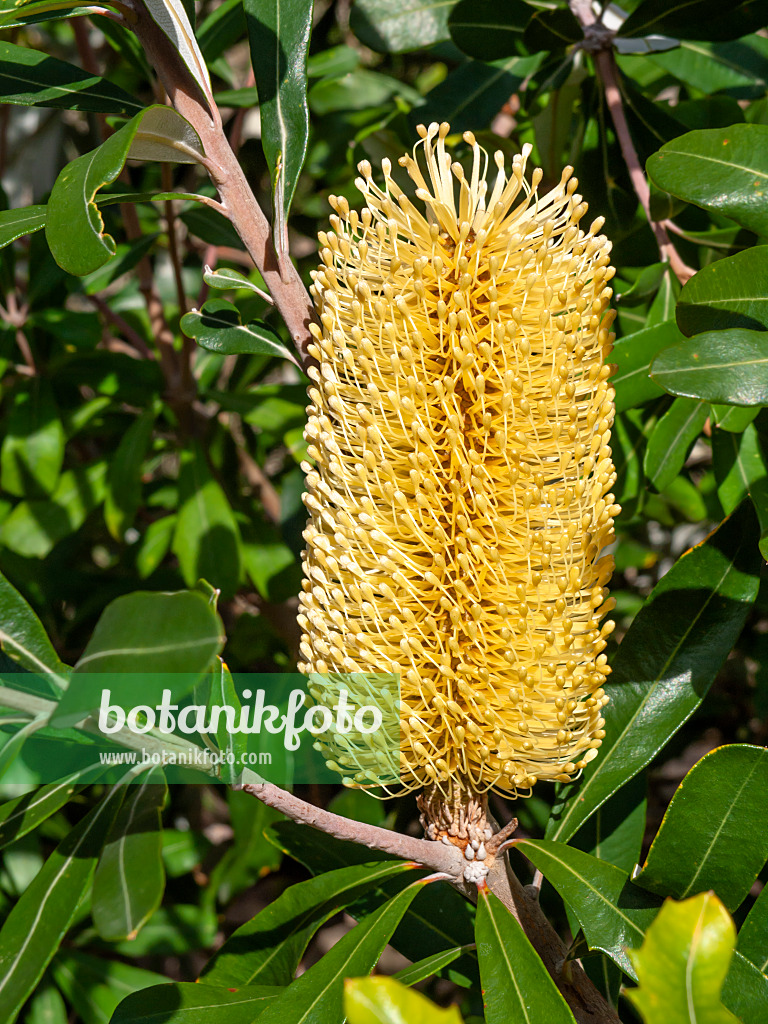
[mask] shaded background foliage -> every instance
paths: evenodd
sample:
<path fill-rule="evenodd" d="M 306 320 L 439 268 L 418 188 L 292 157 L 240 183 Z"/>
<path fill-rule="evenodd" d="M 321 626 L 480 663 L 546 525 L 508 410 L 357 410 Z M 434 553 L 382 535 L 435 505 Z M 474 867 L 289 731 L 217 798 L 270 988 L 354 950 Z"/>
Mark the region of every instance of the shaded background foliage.
<path fill-rule="evenodd" d="M 305 281 L 317 260 L 316 234 L 327 224 L 329 193 L 356 201 L 356 163 L 396 158 L 414 144 L 416 123 L 448 120 L 457 135 L 470 128 L 483 146 L 513 155 L 527 142 L 550 184 L 572 163 L 593 216 L 603 215 L 614 249 L 617 320 L 615 461 L 617 467 L 616 642 L 609 737 L 579 796 L 543 789 L 517 807 L 526 858 L 545 875 L 541 902 L 583 953 L 588 971 L 615 1002 L 621 980 L 636 976 L 623 948 L 639 946 L 663 896 L 685 897 L 711 887 L 741 925 L 742 974 L 729 974 L 723 1001 L 745 1022 L 764 1020 L 768 1001 L 768 903 L 760 896 L 768 851 L 759 835 L 765 814 L 768 610 L 763 557 L 768 549 L 767 382 L 762 334 L 768 329 L 768 96 L 768 40 L 761 4 L 690 2 L 680 15 L 651 0 L 623 3 L 624 24 L 612 9 L 618 92 L 639 167 L 649 166 L 651 215 L 667 226 L 677 260 L 663 252 L 635 191 L 622 141 L 575 14 L 564 5 L 495 0 L 368 0 L 279 4 L 228 0 L 187 5 L 232 145 L 264 210 L 290 211 L 286 241 Z M 132 33 L 108 20 L 19 12 L 4 2 L 0 66 L 0 169 L 9 213 L 0 217 L 0 375 L 0 572 L 36 612 L 51 642 L 47 645 L 14 589 L 0 593 L 6 658 L 20 655 L 12 639 L 24 633 L 49 669 L 78 662 L 106 605 L 126 595 L 194 588 L 201 576 L 216 588 L 226 641 L 221 653 L 232 671 L 293 668 L 298 638 L 295 620 L 302 543 L 305 377 L 285 356 L 289 336 L 234 228 L 218 211 L 184 195 L 215 196 L 196 165 L 126 160 L 127 142 L 99 196 L 99 211 L 116 247 L 114 258 L 78 277 L 62 269 L 94 243 L 94 228 L 55 179 L 63 168 L 163 96 Z M 473 933 L 474 909 L 447 886 L 422 891 L 409 909 L 386 901 L 404 882 L 395 873 L 384 888 L 365 870 L 345 897 L 338 870 L 371 860 L 371 852 L 303 832 L 254 800 L 215 786 L 133 790 L 94 848 L 92 869 L 69 913 L 61 948 L 38 951 L 45 974 L 21 1017 L 32 1022 L 135 1020 L 161 997 L 124 996 L 168 979 L 192 982 L 220 942 L 299 879 L 317 879 L 309 965 L 344 928 L 333 914 L 346 905 L 357 920 L 380 908 L 392 918 L 370 927 L 399 953 L 412 961 L 437 956 L 406 979 L 428 978 L 432 997 L 459 1002 L 468 1020 L 483 1013 Z M 4 823 L 0 913 L 8 915 L 73 824 L 90 821 L 99 793 L 83 788 L 69 801 L 53 802 L 21 839 Z M 351 818 L 415 829 L 413 801 L 378 802 L 361 793 L 322 789 L 310 796 Z M 166 1019 L 205 986 L 287 985 L 304 948 L 288 950 L 273 976 L 213 961 L 196 992 L 174 988 Z M 690 878 L 721 822 L 739 839 Z M 628 904 L 625 878 L 647 850 L 674 793 L 674 802 Z M 127 841 L 134 874 L 120 878 L 108 850 Z M 125 920 L 115 916 L 113 901 L 137 886 L 137 905 Z M 134 798 L 145 825 L 120 839 Z M 606 906 L 590 907 L 585 880 L 608 895 Z M 483 935 L 491 934 L 495 908 L 481 903 Z M 346 973 L 366 974 L 376 957 L 358 958 Z M 140 622 L 149 607 L 136 594 L 129 614 Z M 284 123 L 275 111 L 278 80 L 284 83 Z M 567 845 L 559 863 L 543 836 Z M 16 721 L 2 725 L 11 755 Z M 512 809 L 497 799 L 493 813 L 506 821 Z M 640 1019 L 622 997 L 621 1020 Z M 306 82 L 300 68 L 311 22 Z M 732 513 L 714 537 L 681 558 Z M 632 925 L 617 924 L 615 909 L 625 908 Z M 504 1019 L 489 1000 L 488 1024 Z M 390 953 L 384 971 L 404 965 Z M 681 790 L 678 782 L 707 753 Z"/>

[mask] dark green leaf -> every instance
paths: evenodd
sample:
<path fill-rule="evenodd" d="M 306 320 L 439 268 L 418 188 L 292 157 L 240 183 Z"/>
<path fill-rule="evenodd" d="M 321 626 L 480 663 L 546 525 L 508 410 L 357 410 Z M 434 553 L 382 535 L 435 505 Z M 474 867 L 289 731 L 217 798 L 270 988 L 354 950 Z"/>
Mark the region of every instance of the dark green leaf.
<path fill-rule="evenodd" d="M 768 969 L 768 886 L 764 886 L 758 898 L 748 914 L 738 933 L 737 947 L 739 952 L 758 968 L 764 975 Z"/>
<path fill-rule="evenodd" d="M 102 219 L 95 202 L 96 193 L 104 186 L 116 180 L 128 158 L 195 163 L 203 152 L 197 133 L 173 108 L 158 105 L 150 107 L 138 114 L 111 136 L 97 149 L 74 160 L 61 171 L 51 192 L 46 221 L 46 238 L 56 262 L 69 273 L 82 276 L 93 272 L 104 264 L 116 253 L 114 238 L 104 232 Z"/>
<path fill-rule="evenodd" d="M 403 984 L 409 986 L 414 985 L 433 977 L 460 957 L 469 947 L 458 946 L 432 955 L 414 963 L 392 975 Z"/>
<path fill-rule="evenodd" d="M 97 769 L 88 768 L 73 774 L 60 782 L 43 786 L 15 799 L 0 805 L 0 848 L 7 846 L 34 829 L 68 802 L 72 796 L 87 784 L 86 775 L 96 775 Z"/>
<path fill-rule="evenodd" d="M 68 1014 L 63 998 L 57 989 L 51 983 L 46 984 L 44 980 L 39 987 L 28 1008 L 24 1024 L 68 1024 Z"/>
<path fill-rule="evenodd" d="M 650 366 L 653 359 L 660 352 L 682 340 L 682 335 L 673 321 L 668 321 L 632 334 L 616 343 L 609 359 L 618 367 L 611 381 L 616 391 L 616 411 L 621 412 L 646 402 L 663 394 L 663 389 L 650 378 Z"/>
<path fill-rule="evenodd" d="M 0 101 L 7 103 L 113 113 L 136 112 L 143 106 L 122 89 L 106 80 L 37 50 L 0 40 Z"/>
<path fill-rule="evenodd" d="M 104 518 L 110 534 L 117 540 L 123 540 L 127 529 L 132 526 L 141 501 L 142 469 L 158 409 L 153 405 L 149 405 L 127 430 L 110 461 L 107 473 Z"/>
<path fill-rule="evenodd" d="M 639 859 L 646 828 L 646 779 L 638 774 L 617 793 L 598 808 L 572 840 L 572 845 L 606 862 L 612 864 L 631 875 Z"/>
<path fill-rule="evenodd" d="M 29 671 L 50 677 L 56 689 L 65 689 L 69 668 L 61 662 L 36 614 L 14 587 L 0 573 L 0 642 L 4 653 Z"/>
<path fill-rule="evenodd" d="M 196 33 L 199 46 L 205 60 L 209 65 L 244 36 L 246 29 L 245 14 L 243 8 L 242 0 L 226 0 L 212 10 L 198 27 Z"/>
<path fill-rule="evenodd" d="M 670 393 L 717 403 L 741 406 L 768 405 L 768 332 L 733 328 L 727 330 L 707 331 L 670 348 L 656 357 L 651 367 L 651 376 L 654 382 Z"/>
<path fill-rule="evenodd" d="M 105 1024 L 127 991 L 133 992 L 155 985 L 164 978 L 160 975 L 117 960 L 93 956 L 78 950 L 59 951 L 53 961 L 50 970 L 57 985 L 75 1009 L 78 1020 L 85 1024 Z"/>
<path fill-rule="evenodd" d="M 543 50 L 554 52 L 571 46 L 583 39 L 583 30 L 569 8 L 547 9 L 536 12 L 525 29 L 523 40 L 525 47 L 532 52 Z"/>
<path fill-rule="evenodd" d="M 266 986 L 256 986 L 235 991 L 199 983 L 175 983 L 155 986 L 128 996 L 118 1006 L 110 1020 L 110 1024 L 189 1024 L 252 1024 L 278 998 L 282 990 Z"/>
<path fill-rule="evenodd" d="M 735 42 L 725 43 L 689 42 L 683 40 L 678 48 L 665 53 L 654 53 L 642 58 L 635 58 L 657 66 L 694 89 L 710 94 L 727 89 L 738 95 L 747 97 L 764 95 L 768 65 L 768 40 L 761 36 L 751 35 Z M 739 117 L 729 119 L 729 124 L 743 119 Z"/>
<path fill-rule="evenodd" d="M 713 432 L 713 459 L 715 474 L 718 485 L 718 496 L 725 512 L 729 513 L 748 497 L 751 499 L 760 527 L 760 550 L 765 558 L 768 551 L 768 461 L 761 438 L 754 424 L 748 424 L 740 435 L 719 431 Z"/>
<path fill-rule="evenodd" d="M 40 230 L 45 226 L 47 211 L 46 205 L 35 205 L 29 207 L 7 210 L 0 212 L 0 248 L 5 247 L 22 236 L 31 234 Z"/>
<path fill-rule="evenodd" d="M 562 792 L 568 797 L 553 814 L 547 828 L 547 837 L 566 842 L 600 805 L 647 764 L 699 705 L 722 663 L 738 637 L 757 592 L 760 561 L 755 540 L 755 525 L 752 511 L 746 507 L 728 519 L 702 543 L 684 554 L 658 583 L 623 640 L 612 663 L 613 672 L 605 689 L 610 699 L 605 711 L 607 733 L 597 758 L 586 770 L 579 784 Z"/>
<path fill-rule="evenodd" d="M 198 344 L 210 351 L 223 354 L 265 354 L 296 361 L 285 347 L 277 334 L 265 323 L 258 320 L 243 326 L 237 308 L 231 303 L 222 299 L 212 299 L 203 304 L 202 311 L 192 311 L 182 316 L 181 327 L 185 334 L 196 340 Z"/>
<path fill-rule="evenodd" d="M 33 991 L 67 931 L 90 882 L 101 849 L 124 795 L 124 787 L 116 786 L 67 834 L 14 906 L 0 930 L 0 1000 L 5 1023 L 12 1024 L 24 1003 Z"/>
<path fill-rule="evenodd" d="M 623 307 L 630 307 L 642 304 L 652 297 L 657 291 L 669 268 L 667 263 L 654 263 L 642 269 L 640 273 L 629 288 L 616 294 L 616 302 Z"/>
<path fill-rule="evenodd" d="M 13 395 L 13 405 L 6 419 L 6 432 L 0 452 L 0 482 L 2 489 L 15 496 L 32 498 L 50 495 L 56 487 L 64 456 L 65 437 L 60 413 L 49 382 L 43 378 L 36 378 Z"/>
<path fill-rule="evenodd" d="M 493 0 L 460 0 L 450 12 L 448 26 L 451 37 L 458 48 L 472 57 L 487 61 L 491 61 L 515 55 L 518 51 L 523 32 L 534 12 L 531 6 L 523 0 L 506 0 L 500 3 Z"/>
<path fill-rule="evenodd" d="M 768 836 L 764 830 L 752 827 L 768 815 L 768 750 L 742 744 L 732 744 L 715 750 L 700 760 L 688 773 L 672 799 L 637 882 L 652 892 L 681 899 L 712 889 L 728 909 L 734 912 L 743 901 L 768 857 Z"/>
<path fill-rule="evenodd" d="M 660 418 L 649 437 L 644 460 L 644 471 L 658 490 L 663 491 L 675 478 L 682 469 L 691 447 L 700 434 L 709 413 L 708 403 L 691 399 L 677 398 L 666 413 Z"/>
<path fill-rule="evenodd" d="M 253 66 L 260 103 L 262 145 L 272 179 L 275 241 L 278 251 L 287 253 L 286 220 L 306 154 L 309 132 L 306 62 L 312 24 L 313 0 L 244 0 L 244 5 Z"/>
<path fill-rule="evenodd" d="M 743 432 L 746 428 L 757 416 L 762 409 L 758 406 L 744 407 L 712 405 L 711 410 L 714 423 L 719 429 L 739 434 Z"/>
<path fill-rule="evenodd" d="M 720 0 L 677 0 L 672 4 L 667 0 L 643 0 L 621 26 L 619 31 L 622 37 L 641 36 L 660 34 L 679 39 L 700 40 L 734 40 L 765 27 L 766 15 L 761 3 L 754 0 L 737 0 L 724 8 Z"/>
<path fill-rule="evenodd" d="M 737 124 L 728 128 L 690 132 L 666 144 L 647 161 L 647 172 L 658 187 L 686 201 L 730 217 L 742 226 L 759 234 L 768 234 L 768 125 Z"/>
<path fill-rule="evenodd" d="M 624 972 L 635 978 L 632 966 L 625 948 L 639 945 L 643 940 L 646 929 L 657 915 L 661 900 L 634 886 L 626 872 L 589 854 L 557 842 L 522 840 L 516 844 L 567 902 L 580 923 L 590 948 L 604 950 Z"/>
<path fill-rule="evenodd" d="M 768 329 L 768 246 L 756 246 L 702 268 L 682 289 L 676 309 L 677 324 L 687 337 L 702 332 L 734 328 L 745 328 L 759 331 Z"/>
<path fill-rule="evenodd" d="M 378 52 L 401 53 L 425 47 L 448 38 L 448 16 L 456 0 L 357 0 L 351 11 L 350 26 L 363 44 Z"/>
<path fill-rule="evenodd" d="M 486 888 L 479 889 L 476 937 L 485 1011 L 485 1021 L 489 1024 L 507 1024 L 511 1021 L 519 1021 L 528 1024 L 574 1024 L 574 1018 L 568 1006 L 518 922 L 497 897 Z"/>

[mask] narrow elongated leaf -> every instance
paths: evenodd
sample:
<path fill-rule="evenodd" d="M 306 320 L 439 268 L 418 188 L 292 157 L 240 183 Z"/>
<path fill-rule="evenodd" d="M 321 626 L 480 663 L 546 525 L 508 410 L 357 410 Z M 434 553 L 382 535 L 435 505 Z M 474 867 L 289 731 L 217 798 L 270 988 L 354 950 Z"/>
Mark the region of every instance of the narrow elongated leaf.
<path fill-rule="evenodd" d="M 25 1001 L 33 991 L 67 931 L 91 879 L 101 848 L 124 795 L 124 787 L 114 787 L 107 796 L 78 823 L 50 856 L 41 870 L 14 906 L 0 930 L 0 1001 L 7 1024 L 12 1024 Z"/>
<path fill-rule="evenodd" d="M 392 977 L 376 977 L 347 979 L 344 988 L 344 1013 L 347 1024 L 412 1024 L 417 1021 L 421 1024 L 464 1024 L 457 1006 L 441 1009 L 419 992 L 410 990 Z"/>
<path fill-rule="evenodd" d="M 204 303 L 201 311 L 193 310 L 183 316 L 181 322 L 182 330 L 202 347 L 214 352 L 224 354 L 266 354 L 295 361 L 294 357 L 283 344 L 280 338 L 266 323 L 257 320 L 243 326 L 237 308 L 231 303 L 222 299 L 211 299 Z"/>
<path fill-rule="evenodd" d="M 117 960 L 91 955 L 79 950 L 61 950 L 51 964 L 50 971 L 56 983 L 76 1012 L 78 1021 L 88 1024 L 103 1024 L 109 1019 L 126 992 L 136 992 L 165 980 L 162 975 Z"/>
<path fill-rule="evenodd" d="M 676 309 L 677 324 L 687 337 L 702 332 L 732 328 L 744 328 L 756 330 L 768 330 L 768 246 L 754 246 L 742 252 L 715 262 L 701 269 L 682 289 Z"/>
<path fill-rule="evenodd" d="M 722 1002 L 745 1024 L 764 1024 L 765 1008 L 768 1003 L 768 977 L 756 966 L 737 950 L 733 955 L 722 991 Z"/>
<path fill-rule="evenodd" d="M 76 66 L 56 59 L 40 51 L 0 41 L 0 101 L 7 103 L 34 106 L 41 106 L 111 113 L 137 113 L 143 106 L 121 88 L 96 75 L 89 74 Z"/>
<path fill-rule="evenodd" d="M 756 418 L 761 408 L 757 406 L 745 407 L 712 405 L 712 414 L 715 425 L 720 429 L 739 434 L 743 432 L 750 423 Z"/>
<path fill-rule="evenodd" d="M 359 0 L 352 6 L 350 26 L 359 39 L 367 46 L 378 52 L 401 53 L 425 47 L 449 38 L 447 22 L 450 11 L 457 0 Z"/>
<path fill-rule="evenodd" d="M 0 849 L 15 841 L 34 829 L 68 802 L 73 794 L 88 784 L 88 775 L 95 776 L 97 769 L 89 768 L 74 773 L 62 781 L 43 786 L 15 799 L 0 805 Z"/>
<path fill-rule="evenodd" d="M 646 794 L 646 779 L 641 775 L 637 775 L 616 794 L 599 807 L 571 841 L 575 847 L 617 867 L 631 875 L 639 859 L 646 828 L 647 799 Z"/>
<path fill-rule="evenodd" d="M 262 145 L 272 179 L 275 241 L 279 251 L 286 255 L 286 220 L 306 154 L 309 134 L 309 113 L 307 103 L 307 81 L 306 62 L 312 24 L 313 0 L 244 0 L 244 5 L 253 65 L 260 102 Z"/>
<path fill-rule="evenodd" d="M 641 1012 L 646 1024 L 737 1024 L 737 1019 L 719 1000 L 735 942 L 735 928 L 730 916 L 714 894 L 703 893 L 681 903 L 667 901 L 659 914 L 657 921 L 650 927 L 642 948 L 629 952 L 639 978 L 639 988 L 628 991 L 628 997 Z"/>
<path fill-rule="evenodd" d="M 507 0 L 502 5 L 484 0 L 460 0 L 450 11 L 448 26 L 452 41 L 465 53 L 481 60 L 490 61 L 516 55 L 524 31 L 534 12 L 530 5 L 523 0 Z"/>
<path fill-rule="evenodd" d="M 213 271 L 207 266 L 203 275 L 205 283 L 211 288 L 218 290 L 247 289 L 265 298 L 271 302 L 271 298 L 247 277 L 237 271 L 227 268 L 219 268 Z"/>
<path fill-rule="evenodd" d="M 567 841 L 604 801 L 643 768 L 696 709 L 739 635 L 757 593 L 760 558 L 755 541 L 756 526 L 751 509 L 745 506 L 723 523 L 705 541 L 683 555 L 656 586 L 624 638 L 612 663 L 613 672 L 606 687 L 610 700 L 605 710 L 606 734 L 597 759 L 585 771 L 580 784 L 564 788 L 565 801 L 555 808 L 547 828 L 547 838 Z"/>
<path fill-rule="evenodd" d="M 729 4 L 726 10 L 718 0 L 675 0 L 674 4 L 666 0 L 643 0 L 621 26 L 620 33 L 622 37 L 662 34 L 678 39 L 707 40 L 734 40 L 764 27 L 765 13 L 754 0 L 738 0 Z"/>
<path fill-rule="evenodd" d="M 397 972 L 393 977 L 404 985 L 411 986 L 434 976 L 456 960 L 471 947 L 455 947 L 420 960 Z"/>
<path fill-rule="evenodd" d="M 647 328 L 632 334 L 616 343 L 609 359 L 617 366 L 611 382 L 616 390 L 616 411 L 621 412 L 662 395 L 664 390 L 650 378 L 650 365 L 658 353 L 681 341 L 683 337 L 673 321 L 666 322 Z"/>
<path fill-rule="evenodd" d="M 766 80 L 765 64 L 768 53 L 768 40 L 758 35 L 752 35 L 734 42 L 712 42 L 682 40 L 679 47 L 667 53 L 654 53 L 645 58 L 679 80 L 710 95 L 723 90 L 737 89 L 754 95 L 764 92 Z M 739 119 L 732 116 L 727 119 L 732 123 Z"/>
<path fill-rule="evenodd" d="M 172 547 L 179 560 L 182 573 L 188 586 L 194 586 L 197 579 L 203 578 L 222 591 L 224 598 L 230 598 L 238 587 L 240 575 L 239 530 L 229 502 L 221 487 L 212 475 L 202 448 L 197 444 L 183 454 L 179 478 L 179 510 Z"/>
<path fill-rule="evenodd" d="M 699 435 L 709 414 L 709 405 L 705 402 L 691 399 L 677 398 L 667 412 L 660 419 L 649 437 L 644 460 L 644 471 L 658 490 L 662 491 L 672 482 L 682 469 L 690 449 Z"/>
<path fill-rule="evenodd" d="M 232 785 L 242 777 L 242 772 L 237 769 L 247 761 L 241 760 L 248 750 L 248 737 L 245 733 L 229 731 L 225 717 L 218 719 L 218 727 L 215 738 L 219 749 L 228 759 L 222 764 L 220 777 L 223 782 Z M 209 710 L 216 706 L 233 708 L 237 720 L 241 710 L 241 703 L 230 670 L 221 657 L 218 657 L 218 667 L 211 672 L 211 685 L 208 703 Z"/>
<path fill-rule="evenodd" d="M 56 690 L 65 688 L 70 669 L 59 659 L 37 615 L 7 579 L 0 574 L 0 643 L 4 652 L 26 669 L 49 678 Z"/>
<path fill-rule="evenodd" d="M 768 332 L 734 328 L 726 330 L 707 331 L 661 353 L 651 365 L 651 376 L 656 383 L 670 393 L 717 403 L 740 406 L 768 405 Z"/>
<path fill-rule="evenodd" d="M 756 124 L 736 124 L 724 129 L 710 129 L 690 132 L 667 143 L 647 161 L 647 172 L 657 187 L 695 205 L 724 214 L 742 226 L 759 234 L 768 235 L 768 126 Z"/>
<path fill-rule="evenodd" d="M 724 511 L 729 514 L 748 497 L 752 501 L 760 526 L 760 550 L 765 558 L 768 551 L 768 463 L 759 434 L 754 424 L 749 423 L 740 435 L 721 431 L 713 432 L 713 459 L 715 474 L 718 485 L 718 496 Z"/>
<path fill-rule="evenodd" d="M 567 1004 L 517 921 L 496 896 L 487 889 L 479 889 L 476 937 L 486 1019 L 487 1024 L 508 1024 L 512 1021 L 522 1024 L 574 1024 L 575 1020 Z"/>
<path fill-rule="evenodd" d="M 669 805 L 637 883 L 653 892 L 682 899 L 712 889 L 728 910 L 735 911 L 743 901 L 768 857 L 768 836 L 764 830 L 754 828 L 753 823 L 768 817 L 768 750 L 743 744 L 733 744 L 716 749 L 704 757 L 688 772 Z"/>
<path fill-rule="evenodd" d="M 391 878 L 399 876 L 411 869 L 411 865 L 395 861 L 383 861 L 378 863 L 357 865 L 329 871 L 307 881 L 292 885 L 267 907 L 236 931 L 207 964 L 201 975 L 206 984 L 230 987 L 258 984 L 277 985 L 290 984 L 310 938 L 330 917 L 359 898 L 365 892 Z"/>
<path fill-rule="evenodd" d="M 55 260 L 66 272 L 83 276 L 96 270 L 115 254 L 116 246 L 113 238 L 103 230 L 103 222 L 95 202 L 97 192 L 118 177 L 129 155 L 137 158 L 192 163 L 198 161 L 203 151 L 198 136 L 186 120 L 169 107 L 156 105 L 139 113 L 95 150 L 75 159 L 61 171 L 55 183 L 49 200 L 46 223 L 46 237 Z M 164 0 L 152 0 L 153 4 L 162 6 Z"/>
<path fill-rule="evenodd" d="M 165 876 L 162 859 L 162 837 L 161 812 L 167 798 L 167 787 L 159 770 L 146 773 L 141 782 L 130 787 L 112 828 L 94 876 L 92 899 L 92 914 L 95 927 L 103 939 L 110 941 L 134 937 L 162 901 L 165 884 Z"/>
<path fill-rule="evenodd" d="M 144 0 L 145 5 L 151 16 L 171 42 L 199 87 L 204 97 L 212 102 L 212 89 L 206 63 L 201 52 L 185 9 L 181 0 Z"/>
<path fill-rule="evenodd" d="M 274 1003 L 283 990 L 267 986 L 244 987 L 236 991 L 198 983 L 175 983 L 154 986 L 128 996 L 119 1005 L 110 1019 L 110 1024 L 164 1024 L 171 1021 L 175 1024 L 252 1024 L 267 1007 Z"/>
<path fill-rule="evenodd" d="M 43 205 L 35 205 L 17 209 L 7 210 L 0 212 L 0 248 L 3 248 L 24 235 L 32 234 L 44 228 L 46 220 L 47 206 Z"/>
<path fill-rule="evenodd" d="M 0 482 L 2 489 L 15 496 L 32 498 L 50 495 L 56 487 L 64 457 L 65 436 L 60 413 L 49 382 L 43 378 L 37 378 L 15 394 L 12 408 L 6 420 L 7 430 L 0 451 Z"/>
<path fill-rule="evenodd" d="M 209 64 L 216 60 L 223 52 L 231 47 L 245 34 L 245 18 L 242 0 L 223 0 L 225 1 L 209 13 L 198 27 L 196 33 L 201 52 L 205 60 Z"/>
<path fill-rule="evenodd" d="M 758 898 L 748 914 L 738 933 L 737 947 L 738 951 L 759 969 L 764 975 L 768 970 L 768 886 L 764 886 Z"/>
<path fill-rule="evenodd" d="M 63 998 L 57 989 L 51 984 L 44 981 L 39 987 L 29 1006 L 24 1024 L 68 1024 L 68 1014 Z"/>
<path fill-rule="evenodd" d="M 132 525 L 141 500 L 141 483 L 142 469 L 158 409 L 151 403 L 127 430 L 111 460 L 107 471 L 104 516 L 109 533 L 117 540 L 122 540 L 127 529 Z"/>
<path fill-rule="evenodd" d="M 609 955 L 620 968 L 634 978 L 634 970 L 625 948 L 641 944 L 646 930 L 658 913 L 661 900 L 636 887 L 630 880 L 627 872 L 580 850 L 556 842 L 521 840 L 516 844 L 567 902 L 578 919 L 591 949 L 599 949 Z"/>
<path fill-rule="evenodd" d="M 408 907 L 425 883 L 416 882 L 406 888 L 365 919 L 348 933 L 319 961 L 292 983 L 274 1003 L 266 1009 L 259 1019 L 259 1024 L 318 1024 L 342 1024 L 344 1017 L 342 1004 L 344 977 L 366 975 L 370 972 Z"/>

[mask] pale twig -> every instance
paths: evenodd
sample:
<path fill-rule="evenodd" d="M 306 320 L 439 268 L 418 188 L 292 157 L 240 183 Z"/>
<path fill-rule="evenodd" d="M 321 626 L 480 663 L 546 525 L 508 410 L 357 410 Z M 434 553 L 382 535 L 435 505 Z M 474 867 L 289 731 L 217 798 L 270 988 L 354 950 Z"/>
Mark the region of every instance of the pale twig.
<path fill-rule="evenodd" d="M 612 34 L 601 25 L 592 8 L 590 0 L 569 0 L 570 9 L 581 25 L 585 35 L 583 48 L 592 55 L 598 77 L 603 87 L 605 98 L 633 189 L 642 207 L 655 238 L 662 260 L 668 263 L 682 285 L 697 272 L 685 263 L 678 253 L 668 234 L 667 222 L 653 220 L 650 207 L 650 189 L 629 129 L 620 88 L 618 71 L 612 46 Z"/>

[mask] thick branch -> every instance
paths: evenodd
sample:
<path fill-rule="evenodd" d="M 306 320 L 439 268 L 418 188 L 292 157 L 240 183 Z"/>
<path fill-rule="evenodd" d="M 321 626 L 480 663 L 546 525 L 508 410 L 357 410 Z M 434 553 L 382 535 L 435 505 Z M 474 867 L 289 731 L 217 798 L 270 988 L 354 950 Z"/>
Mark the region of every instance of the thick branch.
<path fill-rule="evenodd" d="M 159 28 L 142 4 L 137 4 L 132 26 L 176 109 L 197 130 L 210 166 L 211 178 L 218 191 L 227 215 L 262 275 L 306 368 L 312 361 L 307 349 L 311 339 L 308 325 L 316 319 L 311 300 L 296 269 L 288 258 L 279 262 L 273 245 L 269 224 L 254 195 L 221 126 L 220 118 L 212 116 L 208 104 L 169 40 Z"/>
<path fill-rule="evenodd" d="M 610 35 L 599 23 L 593 11 L 590 0 L 569 0 L 569 6 L 585 32 L 585 49 L 592 53 L 598 77 L 603 87 L 605 98 L 633 188 L 653 231 L 662 260 L 668 263 L 682 285 L 697 272 L 682 260 L 669 236 L 666 222 L 653 220 L 650 208 L 650 188 L 633 142 L 627 121 L 619 83 L 619 77 Z"/>

